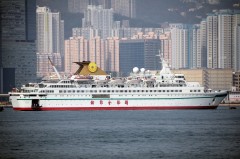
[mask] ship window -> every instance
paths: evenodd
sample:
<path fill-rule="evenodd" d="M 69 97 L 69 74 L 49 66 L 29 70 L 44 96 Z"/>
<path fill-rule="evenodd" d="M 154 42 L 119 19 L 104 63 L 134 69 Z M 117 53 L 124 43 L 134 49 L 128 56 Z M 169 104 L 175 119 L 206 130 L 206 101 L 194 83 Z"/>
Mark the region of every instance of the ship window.
<path fill-rule="evenodd" d="M 182 92 L 182 90 L 179 90 L 179 92 Z"/>
<path fill-rule="evenodd" d="M 178 90 L 175 90 L 175 92 L 178 92 Z"/>
<path fill-rule="evenodd" d="M 120 90 L 120 92 L 123 92 L 123 90 Z"/>
<path fill-rule="evenodd" d="M 140 92 L 140 90 L 137 90 L 137 92 Z"/>
<path fill-rule="evenodd" d="M 144 90 L 141 91 L 144 92 Z"/>
<path fill-rule="evenodd" d="M 59 93 L 62 93 L 62 90 L 59 90 Z"/>
<path fill-rule="evenodd" d="M 165 90 L 162 91 L 165 92 Z"/>
<path fill-rule="evenodd" d="M 174 92 L 172 89 L 171 92 Z"/>
<path fill-rule="evenodd" d="M 81 91 L 77 90 L 77 94 L 78 93 Z"/>
<path fill-rule="evenodd" d="M 156 92 L 156 90 L 153 91 Z"/>
<path fill-rule="evenodd" d="M 106 91 L 110 93 L 110 90 Z"/>
<path fill-rule="evenodd" d="M 84 93 L 84 90 L 81 90 L 82 93 Z"/>
<path fill-rule="evenodd" d="M 152 92 L 152 90 L 149 91 Z"/>
<path fill-rule="evenodd" d="M 128 91 L 131 92 L 131 90 Z"/>
<path fill-rule="evenodd" d="M 97 90 L 94 90 L 94 92 L 97 92 Z"/>
<path fill-rule="evenodd" d="M 90 90 L 91 93 L 94 91 Z"/>
<path fill-rule="evenodd" d="M 196 90 L 193 91 L 196 92 Z"/>
<path fill-rule="evenodd" d="M 66 93 L 66 90 L 64 90 L 64 93 Z"/>
<path fill-rule="evenodd" d="M 148 92 L 148 90 L 145 91 Z"/>
<path fill-rule="evenodd" d="M 169 90 L 166 91 L 169 92 Z"/>
<path fill-rule="evenodd" d="M 71 93 L 71 90 L 68 90 L 68 93 Z"/>
<path fill-rule="evenodd" d="M 111 91 L 114 92 L 114 90 Z"/>
<path fill-rule="evenodd" d="M 133 90 L 133 92 L 136 92 L 136 90 Z"/>
<path fill-rule="evenodd" d="M 201 92 L 199 89 L 198 92 Z"/>
<path fill-rule="evenodd" d="M 127 90 L 124 91 L 127 92 Z"/>
<path fill-rule="evenodd" d="M 106 90 L 103 90 L 103 92 L 106 92 Z"/>
<path fill-rule="evenodd" d="M 161 92 L 161 90 L 158 90 L 158 92 Z"/>

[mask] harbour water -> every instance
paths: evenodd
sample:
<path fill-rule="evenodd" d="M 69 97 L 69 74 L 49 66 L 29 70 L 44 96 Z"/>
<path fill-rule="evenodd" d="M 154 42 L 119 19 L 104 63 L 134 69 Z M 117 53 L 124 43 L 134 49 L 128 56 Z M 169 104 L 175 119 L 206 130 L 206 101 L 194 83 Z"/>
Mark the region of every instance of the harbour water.
<path fill-rule="evenodd" d="M 6 108 L 3 112 L 0 112 L 0 159 L 11 158 L 55 158 L 88 159 L 97 158 L 101 159 L 116 158 L 140 159 L 155 158 L 169 158 L 173 159 L 194 158 L 240 158 L 240 106 L 236 109 L 230 109 L 227 107 L 219 107 L 215 110 L 181 110 L 147 111 L 41 111 L 32 111 L 28 112 L 14 111 L 10 108 Z"/>

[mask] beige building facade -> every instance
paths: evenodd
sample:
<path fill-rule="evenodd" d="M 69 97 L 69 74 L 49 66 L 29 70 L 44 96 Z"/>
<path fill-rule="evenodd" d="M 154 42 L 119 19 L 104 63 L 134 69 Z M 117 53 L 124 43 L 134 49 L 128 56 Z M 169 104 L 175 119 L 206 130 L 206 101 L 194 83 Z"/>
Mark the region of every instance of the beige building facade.
<path fill-rule="evenodd" d="M 240 91 L 240 71 L 236 72 L 234 72 L 233 75 L 233 87 L 234 87 L 233 91 Z"/>
<path fill-rule="evenodd" d="M 177 70 L 172 70 L 173 73 L 178 74 L 184 74 L 187 81 L 190 82 L 199 82 L 203 87 L 204 85 L 205 89 L 219 90 L 229 90 L 229 92 L 232 88 L 233 80 L 233 75 L 232 77 L 233 70 L 231 69 L 181 69 Z"/>

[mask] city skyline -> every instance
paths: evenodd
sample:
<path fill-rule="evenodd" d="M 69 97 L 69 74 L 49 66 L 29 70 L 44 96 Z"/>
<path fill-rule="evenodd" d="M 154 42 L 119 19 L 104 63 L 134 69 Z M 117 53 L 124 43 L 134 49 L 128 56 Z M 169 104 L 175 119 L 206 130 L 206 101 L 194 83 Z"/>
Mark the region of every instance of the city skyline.
<path fill-rule="evenodd" d="M 220 68 L 225 69 L 232 69 L 237 72 L 240 68 L 239 60 L 240 48 L 239 44 L 240 38 L 240 11 L 233 9 L 238 9 L 240 5 L 233 0 L 230 2 L 233 7 L 222 9 L 221 6 L 225 1 L 213 0 L 181 0 L 167 3 L 161 0 L 163 6 L 168 5 L 166 14 L 172 15 L 172 12 L 177 12 L 184 19 L 190 12 L 194 13 L 204 7 L 213 6 L 222 10 L 212 10 L 209 12 L 205 12 L 206 16 L 202 16 L 198 23 L 172 22 L 171 18 L 166 22 L 162 23 L 157 21 L 158 27 L 149 23 L 150 27 L 139 26 L 135 26 L 134 22 L 139 19 L 139 7 L 144 1 L 127 0 L 123 1 L 113 0 L 93 0 L 87 2 L 83 10 L 79 10 L 80 14 L 73 12 L 72 15 L 84 15 L 79 17 L 79 25 L 75 27 L 71 27 L 71 35 L 66 37 L 65 32 L 69 32 L 69 21 L 65 22 L 67 13 L 63 13 L 47 5 L 51 1 L 43 0 L 36 0 L 36 3 L 30 3 L 26 0 L 19 1 L 14 0 L 10 2 L 4 1 L 1 2 L 1 9 L 6 8 L 8 4 L 14 4 L 17 8 L 25 11 L 10 22 L 11 14 L 19 14 L 17 9 L 10 14 L 8 10 L 1 12 L 1 52 L 0 56 L 1 68 L 9 69 L 13 69 L 16 78 L 15 85 L 19 86 L 30 79 L 34 81 L 33 77 L 26 79 L 28 76 L 23 76 L 21 69 L 25 70 L 25 65 L 18 64 L 22 59 L 31 61 L 31 76 L 36 76 L 35 79 L 49 75 L 52 71 L 51 65 L 48 61 L 48 56 L 52 59 L 59 71 L 66 73 L 72 73 L 75 67 L 71 66 L 73 62 L 86 60 L 96 62 L 98 66 L 115 75 L 126 75 L 131 72 L 133 66 L 142 67 L 151 70 L 158 70 L 161 68 L 159 59 L 155 57 L 160 51 L 168 62 L 172 69 Z M 173 3 L 186 5 L 180 11 L 181 5 L 174 8 L 169 8 Z M 86 1 L 74 0 L 74 3 L 85 4 Z M 36 18 L 29 13 L 36 12 Z M 14 48 L 19 48 L 20 45 L 26 47 L 21 47 L 18 51 Z M 10 24 L 15 24 L 14 30 Z M 127 5 L 131 9 L 125 10 Z M 66 1 L 72 4 L 73 0 Z M 67 4 L 67 10 L 71 9 Z M 153 3 L 160 4 L 153 0 Z M 46 5 L 38 6 L 41 3 Z M 151 19 L 155 19 L 155 14 Z M 54 0 L 50 3 L 54 4 Z M 37 7 L 34 12 L 35 5 Z M 144 23 L 148 23 L 146 19 Z M 15 63 L 12 59 L 16 59 Z"/>

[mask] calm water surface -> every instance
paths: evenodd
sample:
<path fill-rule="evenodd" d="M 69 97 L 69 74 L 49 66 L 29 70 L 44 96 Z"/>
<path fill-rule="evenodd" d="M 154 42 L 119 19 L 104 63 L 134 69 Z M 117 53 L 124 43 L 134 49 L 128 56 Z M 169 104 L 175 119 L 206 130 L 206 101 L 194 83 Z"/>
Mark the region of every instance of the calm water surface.
<path fill-rule="evenodd" d="M 113 158 L 132 158 L 136 159 L 159 158 L 190 158 L 224 158 L 240 158 L 240 107 L 232 111 L 226 107 L 220 107 L 215 110 L 186 110 L 152 111 L 64 111 L 26 112 L 14 111 L 10 108 L 6 108 L 3 112 L 0 112 L 0 158 L 54 158 L 89 159 L 96 158 L 102 159 Z"/>

